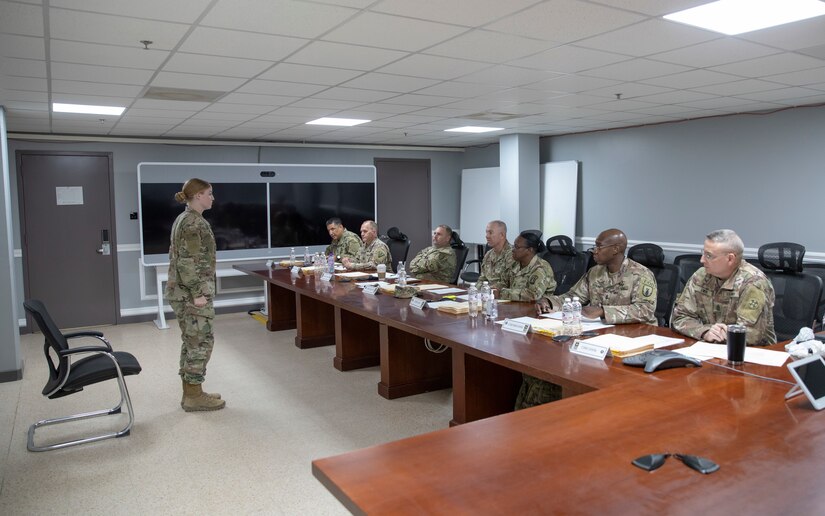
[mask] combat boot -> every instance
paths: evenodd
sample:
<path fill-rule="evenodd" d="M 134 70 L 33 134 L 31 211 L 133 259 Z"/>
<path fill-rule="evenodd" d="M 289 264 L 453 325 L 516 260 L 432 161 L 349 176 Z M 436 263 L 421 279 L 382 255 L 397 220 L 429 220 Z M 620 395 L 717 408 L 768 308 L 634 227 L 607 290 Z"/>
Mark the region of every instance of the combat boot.
<path fill-rule="evenodd" d="M 183 394 L 182 407 L 186 412 L 197 411 L 208 411 L 219 410 L 225 407 L 225 401 L 207 396 L 202 390 L 201 384 L 197 384 L 183 383 Z"/>
<path fill-rule="evenodd" d="M 221 394 L 217 393 L 212 393 L 202 392 L 206 397 L 217 399 L 221 399 Z M 182 377 L 182 382 L 184 389 L 184 395 L 182 396 L 181 403 L 181 407 L 183 407 L 185 395 L 185 390 L 186 382 Z"/>

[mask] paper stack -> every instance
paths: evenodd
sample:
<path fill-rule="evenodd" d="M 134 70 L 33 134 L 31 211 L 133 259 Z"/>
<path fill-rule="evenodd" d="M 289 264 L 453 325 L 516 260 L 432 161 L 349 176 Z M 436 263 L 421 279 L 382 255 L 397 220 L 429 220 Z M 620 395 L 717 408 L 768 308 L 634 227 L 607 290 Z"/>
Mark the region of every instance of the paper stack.
<path fill-rule="evenodd" d="M 465 314 L 469 312 L 469 304 L 466 302 L 442 301 L 438 303 L 437 310 L 453 314 Z"/>

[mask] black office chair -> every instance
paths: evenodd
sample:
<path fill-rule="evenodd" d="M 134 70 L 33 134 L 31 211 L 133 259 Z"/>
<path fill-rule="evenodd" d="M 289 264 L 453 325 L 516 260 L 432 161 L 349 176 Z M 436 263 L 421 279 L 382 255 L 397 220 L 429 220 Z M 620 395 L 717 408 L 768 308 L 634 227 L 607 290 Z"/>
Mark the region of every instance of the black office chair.
<path fill-rule="evenodd" d="M 570 237 L 563 235 L 556 235 L 548 239 L 546 243 L 546 250 L 542 257 L 549 262 L 553 270 L 557 286 L 554 294 L 562 294 L 568 292 L 577 281 L 584 275 L 587 264 L 587 257 L 584 253 L 577 251 Z"/>
<path fill-rule="evenodd" d="M 387 234 L 380 237 L 387 244 L 390 251 L 392 268 L 393 272 L 397 272 L 397 263 L 400 261 L 406 262 L 411 243 L 408 237 L 396 227 L 392 227 L 387 230 Z"/>
<path fill-rule="evenodd" d="M 477 246 L 477 254 L 479 258 L 471 260 L 466 260 L 459 277 L 463 283 L 477 283 L 481 273 L 481 264 L 485 255 L 492 248 L 486 244 L 483 246 L 479 244 Z M 468 270 L 473 266 L 477 270 Z"/>
<path fill-rule="evenodd" d="M 820 277 L 803 272 L 803 261 L 806 248 L 799 244 L 784 242 L 764 244 L 758 251 L 759 261 L 764 273 L 772 282 L 776 298 L 773 311 L 774 315 L 774 327 L 778 341 L 788 340 L 796 336 L 802 327 L 815 328 L 817 312 L 822 294 L 823 281 Z"/>
<path fill-rule="evenodd" d="M 814 328 L 818 331 L 822 331 L 825 330 L 825 326 L 823 326 L 822 322 L 825 315 L 825 264 L 821 263 L 811 264 L 813 263 L 803 263 L 803 273 L 814 275 L 820 278 L 823 282 L 823 286 L 816 312 L 815 319 L 817 326 Z"/>
<path fill-rule="evenodd" d="M 645 243 L 632 246 L 628 251 L 628 257 L 650 269 L 657 281 L 657 301 L 655 313 L 659 326 L 665 327 L 669 326 L 670 317 L 680 285 L 680 270 L 675 264 L 664 264 L 664 250 L 659 246 L 652 243 Z"/>
<path fill-rule="evenodd" d="M 452 284 L 457 284 L 460 275 L 464 266 L 469 250 L 469 249 L 460 238 L 459 234 L 457 232 L 453 231 L 450 244 L 456 255 L 456 265 L 455 270 L 450 282 Z"/>
<path fill-rule="evenodd" d="M 63 334 L 59 330 L 51 318 L 42 302 L 38 300 L 29 300 L 24 302 L 24 308 L 32 317 L 44 336 L 44 351 L 49 369 L 49 378 L 42 392 L 44 396 L 54 399 L 80 392 L 86 386 L 112 379 L 117 379 L 121 397 L 120 402 L 113 408 L 43 420 L 31 425 L 28 432 L 27 448 L 31 451 L 45 451 L 129 435 L 134 421 L 134 415 L 131 401 L 123 376 L 140 374 L 141 367 L 136 358 L 128 352 L 114 351 L 101 332 L 95 331 L 85 331 Z M 38 427 L 85 419 L 122 413 L 121 408 L 125 403 L 128 413 L 128 422 L 122 430 L 73 439 L 47 445 L 37 446 L 34 442 L 35 432 Z M 81 337 L 96 338 L 103 344 L 70 348 L 67 340 Z M 92 354 L 75 361 L 74 356 Z"/>
<path fill-rule="evenodd" d="M 689 280 L 695 272 L 703 267 L 700 261 L 702 256 L 701 254 L 684 254 L 674 257 L 674 265 L 678 267 L 680 271 L 680 280 L 679 291 L 683 290 Z"/>

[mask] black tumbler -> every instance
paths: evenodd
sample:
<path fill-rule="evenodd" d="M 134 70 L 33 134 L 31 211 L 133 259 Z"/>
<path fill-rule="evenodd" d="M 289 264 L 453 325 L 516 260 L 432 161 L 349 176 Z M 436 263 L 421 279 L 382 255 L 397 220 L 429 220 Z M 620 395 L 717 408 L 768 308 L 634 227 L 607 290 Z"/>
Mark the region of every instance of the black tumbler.
<path fill-rule="evenodd" d="M 746 327 L 738 324 L 730 324 L 727 329 L 727 345 L 728 363 L 731 365 L 741 365 L 744 363 L 744 359 L 746 346 Z"/>

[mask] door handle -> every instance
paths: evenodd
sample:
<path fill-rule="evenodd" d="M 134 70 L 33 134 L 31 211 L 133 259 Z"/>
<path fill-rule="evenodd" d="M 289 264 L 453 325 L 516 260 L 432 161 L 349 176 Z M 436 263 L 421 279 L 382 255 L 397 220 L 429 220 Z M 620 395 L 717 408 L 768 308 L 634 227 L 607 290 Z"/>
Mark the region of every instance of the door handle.
<path fill-rule="evenodd" d="M 111 254 L 111 245 L 109 239 L 109 231 L 106 229 L 101 229 L 101 247 L 95 251 L 99 254 L 107 256 Z"/>

